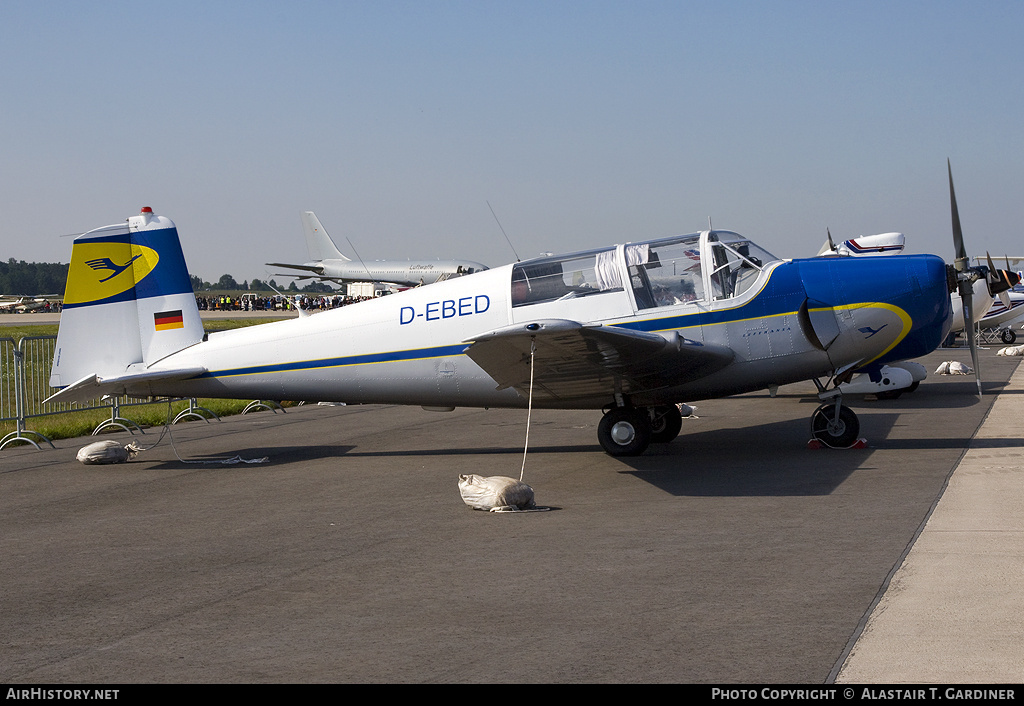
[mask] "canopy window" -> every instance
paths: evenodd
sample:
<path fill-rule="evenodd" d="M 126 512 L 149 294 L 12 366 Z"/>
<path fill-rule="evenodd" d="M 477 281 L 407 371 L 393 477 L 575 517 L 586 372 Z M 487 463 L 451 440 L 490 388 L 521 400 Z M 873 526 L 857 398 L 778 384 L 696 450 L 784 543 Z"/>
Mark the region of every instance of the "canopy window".
<path fill-rule="evenodd" d="M 584 297 L 605 293 L 623 291 L 623 285 L 614 247 L 600 250 L 533 260 L 514 265 L 512 273 L 512 306 L 516 307 L 531 304 Z"/>
<path fill-rule="evenodd" d="M 631 282 L 638 308 L 643 309 L 682 304 L 705 299 L 701 267 L 700 234 L 693 234 L 673 240 L 626 245 L 626 258 Z"/>

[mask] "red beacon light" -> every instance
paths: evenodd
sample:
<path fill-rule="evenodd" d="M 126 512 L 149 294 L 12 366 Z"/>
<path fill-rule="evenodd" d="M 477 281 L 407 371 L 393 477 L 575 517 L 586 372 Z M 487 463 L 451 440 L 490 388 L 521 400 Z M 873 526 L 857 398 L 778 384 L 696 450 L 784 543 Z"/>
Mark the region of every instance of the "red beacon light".
<path fill-rule="evenodd" d="M 135 227 L 147 227 L 156 217 L 151 207 L 145 206 L 141 208 L 139 215 L 129 219 L 129 221 L 135 224 Z"/>

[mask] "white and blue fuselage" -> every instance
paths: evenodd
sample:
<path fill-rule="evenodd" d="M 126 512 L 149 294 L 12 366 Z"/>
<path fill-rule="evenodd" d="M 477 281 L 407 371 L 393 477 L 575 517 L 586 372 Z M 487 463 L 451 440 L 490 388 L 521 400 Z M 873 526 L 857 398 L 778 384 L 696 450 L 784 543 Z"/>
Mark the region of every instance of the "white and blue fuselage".
<path fill-rule="evenodd" d="M 896 256 L 879 260 L 837 259 L 779 260 L 733 232 L 709 231 L 518 263 L 302 318 L 204 335 L 184 283 L 188 273 L 160 268 L 184 266 L 170 250 L 179 248 L 173 223 L 152 216 L 146 223 L 112 234 L 106 228 L 75 241 L 96 268 L 104 240 L 119 243 L 108 259 L 116 268 L 139 252 L 152 253 L 153 265 L 131 291 L 145 294 L 145 282 L 156 283 L 149 305 L 120 293 L 83 294 L 69 299 L 64 317 L 81 317 L 79 324 L 63 321 L 51 385 L 68 388 L 66 397 L 109 391 L 134 395 L 326 401 L 456 407 L 526 406 L 525 389 L 493 341 L 506 335 L 510 351 L 541 329 L 579 328 L 562 355 L 540 359 L 534 405 L 555 408 L 602 408 L 624 395 L 635 405 L 658 405 L 739 393 L 923 355 L 937 346 L 947 331 L 951 312 L 943 262 L 933 256 Z M 143 343 L 124 355 L 96 350 L 113 344 L 95 338 L 86 346 L 80 331 L 124 318 L 135 307 L 131 322 L 118 324 L 120 335 L 138 326 Z M 691 356 L 653 363 L 648 348 L 660 338 Z M 594 330 L 619 336 L 609 345 L 588 337 Z M 74 261 L 69 279 L 94 275 Z M 581 372 L 574 360 L 584 357 L 597 373 Z M 491 348 L 478 356 L 472 348 L 486 338 Z M 111 268 L 94 273 L 111 279 Z"/>

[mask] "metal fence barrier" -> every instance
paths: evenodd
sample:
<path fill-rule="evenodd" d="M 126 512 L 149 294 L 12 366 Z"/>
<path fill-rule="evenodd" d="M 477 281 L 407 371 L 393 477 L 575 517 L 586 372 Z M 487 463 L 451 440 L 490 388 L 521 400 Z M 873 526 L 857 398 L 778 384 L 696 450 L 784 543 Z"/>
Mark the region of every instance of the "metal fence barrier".
<path fill-rule="evenodd" d="M 19 372 L 20 368 L 19 361 L 20 354 L 13 338 L 0 338 L 0 422 L 15 422 L 17 426 L 16 430 L 0 439 L 0 449 L 7 443 L 23 436 L 24 430 L 24 419 L 21 406 L 21 387 Z M 29 443 L 36 443 L 28 438 Z"/>
<path fill-rule="evenodd" d="M 153 399 L 122 397 L 104 399 L 98 398 L 83 403 L 43 402 L 56 390 L 49 385 L 50 370 L 56 343 L 56 336 L 29 336 L 23 338 L 16 344 L 12 338 L 0 338 L 0 422 L 15 423 L 16 429 L 0 439 L 0 449 L 16 442 L 29 443 L 39 449 L 38 440 L 53 445 L 47 436 L 27 428 L 28 420 L 44 417 L 85 411 L 110 410 L 110 416 L 92 431 L 93 436 L 113 426 L 132 433 L 145 433 L 138 424 L 122 416 L 123 407 L 154 404 Z M 220 420 L 214 413 L 198 406 L 195 399 L 190 399 L 188 409 L 177 415 L 172 424 L 191 417 L 209 421 L 208 414 Z"/>

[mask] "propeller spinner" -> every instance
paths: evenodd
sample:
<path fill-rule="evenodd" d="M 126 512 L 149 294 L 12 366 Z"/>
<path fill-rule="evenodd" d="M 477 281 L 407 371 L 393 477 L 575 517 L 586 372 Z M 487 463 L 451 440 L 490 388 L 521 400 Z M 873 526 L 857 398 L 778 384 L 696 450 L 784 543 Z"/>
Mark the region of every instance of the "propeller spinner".
<path fill-rule="evenodd" d="M 1012 308 L 1012 302 L 1007 292 L 1020 282 L 1020 276 L 1015 272 L 1010 270 L 1008 265 L 1006 270 L 997 270 L 989 253 L 985 253 L 989 269 L 987 279 L 989 290 L 993 297 L 998 296 L 1005 307 Z"/>

